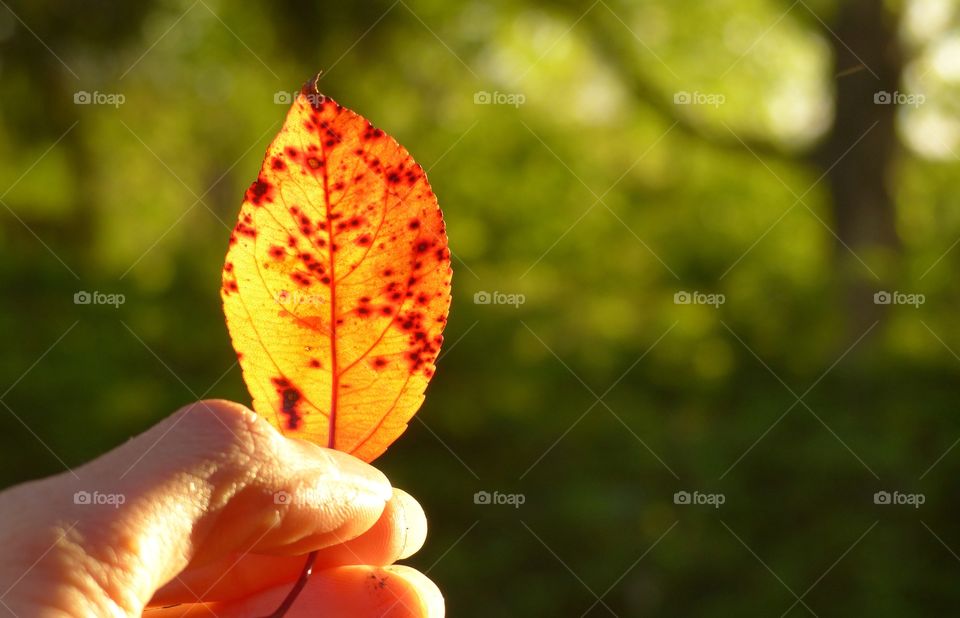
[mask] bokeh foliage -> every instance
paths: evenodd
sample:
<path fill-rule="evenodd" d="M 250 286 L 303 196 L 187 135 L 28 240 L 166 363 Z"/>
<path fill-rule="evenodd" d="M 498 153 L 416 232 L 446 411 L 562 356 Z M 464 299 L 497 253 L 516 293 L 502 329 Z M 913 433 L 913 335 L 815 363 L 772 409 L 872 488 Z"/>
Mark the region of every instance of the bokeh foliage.
<path fill-rule="evenodd" d="M 286 109 L 273 100 L 323 68 L 322 90 L 390 132 L 424 165 L 443 207 L 455 261 L 454 299 L 444 356 L 418 420 L 378 464 L 425 505 L 433 529 L 426 548 L 411 561 L 441 584 L 452 616 L 578 616 L 606 592 L 588 615 L 719 616 L 784 613 L 811 586 L 803 601 L 819 615 L 944 615 L 956 606 L 960 529 L 956 526 L 959 418 L 960 333 L 956 327 L 960 224 L 959 26 L 957 2 L 922 0 L 885 3 L 900 20 L 904 92 L 926 94 L 924 105 L 896 110 L 899 147 L 889 175 L 859 179 L 864 185 L 891 188 L 901 247 L 842 248 L 832 232 L 837 207 L 806 154 L 826 138 L 838 79 L 832 72 L 834 3 L 743 0 L 452 3 L 435 0 L 333 4 L 99 0 L 93 3 L 13 2 L 0 9 L 0 336 L 2 485 L 53 474 L 103 453 L 198 396 L 248 401 L 221 316 L 218 291 L 229 226 Z M 849 298 L 881 290 L 925 294 L 921 307 L 891 306 L 864 323 Z M 674 505 L 677 490 L 724 493 L 720 509 Z M 877 490 L 924 493 L 922 508 L 876 506 Z M 525 494 L 522 508 L 474 505 L 478 490 Z M 79 290 L 125 294 L 121 307 L 73 304 Z M 681 290 L 725 294 L 719 308 L 673 303 Z M 474 304 L 477 291 L 524 294 L 521 307 Z M 675 106 L 679 91 L 723 94 L 723 105 Z M 77 91 L 123 94 L 122 106 L 74 104 Z M 474 104 L 479 91 L 524 95 L 520 106 Z M 810 613 L 798 602 L 789 615 Z"/>

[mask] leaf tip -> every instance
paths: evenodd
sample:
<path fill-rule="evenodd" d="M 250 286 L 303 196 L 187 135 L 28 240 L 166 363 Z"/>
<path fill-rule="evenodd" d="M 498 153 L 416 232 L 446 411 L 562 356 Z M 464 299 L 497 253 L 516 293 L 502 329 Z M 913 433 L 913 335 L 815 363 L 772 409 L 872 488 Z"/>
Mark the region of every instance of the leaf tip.
<path fill-rule="evenodd" d="M 319 111 L 326 101 L 334 102 L 319 91 L 319 81 L 322 75 L 322 70 L 305 83 L 301 89 L 301 94 L 310 104 L 312 108 Z"/>

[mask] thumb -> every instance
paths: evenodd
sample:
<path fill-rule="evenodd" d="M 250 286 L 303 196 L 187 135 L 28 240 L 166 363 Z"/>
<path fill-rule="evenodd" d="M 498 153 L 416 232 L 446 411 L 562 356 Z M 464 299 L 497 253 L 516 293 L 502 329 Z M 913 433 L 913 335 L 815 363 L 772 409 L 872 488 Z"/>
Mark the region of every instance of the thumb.
<path fill-rule="evenodd" d="M 16 614 L 31 615 L 42 609 L 74 615 L 138 615 L 156 590 L 189 565 L 215 561 L 235 552 L 298 554 L 328 546 L 359 536 L 377 521 L 391 495 L 390 485 L 381 472 L 349 455 L 282 436 L 264 420 L 243 406 L 225 401 L 201 401 L 183 409 L 136 438 L 84 466 L 52 478 L 21 485 L 0 494 L 0 541 L 5 549 L 0 565 L 0 601 Z"/>

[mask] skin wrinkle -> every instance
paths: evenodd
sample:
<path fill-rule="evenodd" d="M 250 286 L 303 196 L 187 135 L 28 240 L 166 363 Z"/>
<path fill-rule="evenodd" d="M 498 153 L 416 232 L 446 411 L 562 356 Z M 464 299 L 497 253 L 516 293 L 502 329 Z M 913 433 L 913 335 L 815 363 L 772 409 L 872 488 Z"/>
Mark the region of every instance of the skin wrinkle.
<path fill-rule="evenodd" d="M 0 595 L 36 560 L 37 564 L 4 600 L 18 615 L 51 618 L 81 615 L 114 616 L 139 615 L 156 590 L 186 567 L 202 566 L 197 557 L 217 565 L 215 576 L 220 578 L 251 548 L 282 560 L 284 555 L 299 555 L 321 547 L 345 554 L 338 546 L 381 524 L 370 538 L 358 545 L 374 564 L 391 563 L 410 541 L 410 513 L 379 471 L 353 458 L 304 442 L 284 438 L 266 422 L 234 403 L 210 402 L 185 407 L 143 436 L 76 470 L 82 481 L 65 474 L 0 492 L 0 542 L 9 552 L 0 562 Z M 121 506 L 73 504 L 73 493 L 78 490 L 125 493 L 128 501 Z M 273 505 L 273 493 L 280 489 L 290 492 L 310 490 L 320 503 L 310 505 Z M 226 576 L 220 587 L 228 594 L 240 584 Z M 247 569 L 250 594 L 257 595 L 257 576 Z M 161 433 L 164 445 L 142 455 Z M 142 456 L 143 460 L 118 483 L 116 479 Z M 210 546 L 219 542 L 221 553 L 209 553 Z M 343 558 L 337 558 L 325 568 L 336 568 Z M 207 586 L 194 584 L 199 595 Z M 384 508 L 392 500 L 391 515 Z"/>
<path fill-rule="evenodd" d="M 80 608 L 89 609 L 84 615 L 110 616 L 115 615 L 137 615 L 142 608 L 142 604 L 136 602 L 125 604 L 111 593 L 109 588 L 102 585 L 103 564 L 89 555 L 75 530 L 65 535 L 63 526 L 53 525 L 47 529 L 46 534 L 57 537 L 48 555 L 50 561 L 37 564 L 35 568 L 38 574 L 45 575 L 44 571 L 52 571 L 48 578 L 60 575 L 61 585 L 52 590 L 45 585 L 35 586 L 33 580 L 21 582 L 26 588 L 16 595 L 29 603 L 14 603 L 11 609 L 20 610 L 17 614 L 32 615 L 44 607 L 73 617 Z M 34 545 L 42 545 L 44 536 L 42 531 Z"/>
<path fill-rule="evenodd" d="M 128 510 L 127 518 L 118 523 L 102 522 L 96 516 L 89 527 L 94 529 L 89 538 L 73 541 L 84 556 L 93 559 L 80 561 L 91 581 L 115 607 L 131 613 L 139 613 L 145 601 L 135 596 L 146 597 L 190 562 L 192 557 L 190 549 L 202 546 L 204 537 L 240 488 L 256 477 L 262 462 L 276 444 L 264 449 L 259 443 L 270 442 L 270 433 L 263 431 L 263 423 L 251 414 L 221 414 L 201 404 L 184 408 L 171 419 L 181 434 L 180 416 L 192 415 L 191 434 L 204 441 L 219 433 L 212 441 L 216 443 L 227 440 L 231 448 L 214 451 L 217 461 L 199 460 L 193 467 L 173 472 L 170 478 L 151 491 L 138 495 L 134 492 L 124 492 L 123 484 L 117 488 L 122 493 L 133 493 L 134 498 L 122 507 Z M 164 544 L 167 551 L 165 563 L 169 565 L 166 573 L 155 573 L 140 551 L 153 533 L 171 536 L 171 528 L 192 536 L 191 542 Z M 215 513 L 211 521 L 205 521 L 201 514 L 207 510 Z M 169 518 L 170 507 L 175 507 L 177 517 Z M 220 476 L 229 477 L 227 481 L 217 481 Z M 203 488 L 202 495 L 196 493 L 198 487 Z"/>
<path fill-rule="evenodd" d="M 231 449 L 223 455 L 225 461 L 206 475 L 200 475 L 200 480 L 214 489 L 221 485 L 225 488 L 207 502 L 206 509 L 214 511 L 213 518 L 201 519 L 194 528 L 202 530 L 193 541 L 192 546 L 202 553 L 209 530 L 217 528 L 220 520 L 229 518 L 232 504 L 245 497 L 241 495 L 249 493 L 264 494 L 261 498 L 273 500 L 273 494 L 268 495 L 257 487 L 263 485 L 277 485 L 281 481 L 276 469 L 291 469 L 297 462 L 285 461 L 288 449 L 284 449 L 283 439 L 258 415 L 245 413 L 239 416 L 243 423 L 240 433 L 227 428 L 237 439 L 239 449 Z M 271 530 L 279 527 L 282 523 L 282 516 L 275 510 L 262 518 L 252 528 L 241 546 L 250 546 Z M 227 483 L 211 482 L 219 473 L 232 477 Z M 328 456 L 325 465 L 331 467 L 335 465 Z M 185 556 L 184 566 L 194 556 Z M 157 587 L 167 582 L 158 582 Z M 238 478 L 237 471 L 242 473 Z"/>
<path fill-rule="evenodd" d="M 84 594 L 84 599 L 102 600 L 97 606 L 98 610 L 106 610 L 106 613 L 99 611 L 95 615 L 123 616 L 136 615 L 142 612 L 145 603 L 137 596 L 136 588 L 130 589 L 134 582 L 125 582 L 122 573 L 128 570 L 120 559 L 113 563 L 105 563 L 100 559 L 88 554 L 85 557 L 72 563 L 73 567 L 79 569 L 91 583 L 91 588 L 98 590 L 100 594 Z"/>
<path fill-rule="evenodd" d="M 185 469 L 173 470 L 169 478 L 153 483 L 149 490 L 138 490 L 139 479 L 136 473 L 112 489 L 131 497 L 123 507 L 126 517 L 115 522 L 110 519 L 114 514 L 98 509 L 64 539 L 58 542 L 51 559 L 81 567 L 70 576 L 82 578 L 75 586 L 84 598 L 95 599 L 101 597 L 108 602 L 109 616 L 121 609 L 131 615 L 138 614 L 152 592 L 188 564 L 196 550 L 203 546 L 204 538 L 241 487 L 248 486 L 266 460 L 272 470 L 279 441 L 272 439 L 276 432 L 254 414 L 228 412 L 202 404 L 195 404 L 178 411 L 168 421 L 174 427 L 165 439 L 221 444 L 226 440 L 226 448 L 212 450 L 213 460 L 199 458 Z M 178 531 L 192 537 L 190 542 L 162 544 L 167 553 L 162 562 L 169 565 L 167 573 L 157 573 L 138 551 L 154 532 L 168 536 L 176 536 Z M 100 463 L 93 462 L 76 470 L 80 477 L 103 476 Z M 202 496 L 190 491 L 190 482 L 205 489 Z M 213 512 L 214 518 L 203 517 L 203 512 Z M 102 594 L 94 594 L 85 588 L 93 588 Z M 138 590 L 146 599 L 135 598 Z"/>
<path fill-rule="evenodd" d="M 203 546 L 209 531 L 216 527 L 219 519 L 240 490 L 248 486 L 258 477 L 265 462 L 272 466 L 279 442 L 272 439 L 275 434 L 263 420 L 246 412 L 224 414 L 220 408 L 215 409 L 203 403 L 186 407 L 178 414 L 195 416 L 193 422 L 202 426 L 179 432 L 192 434 L 198 441 L 219 444 L 226 439 L 228 448 L 214 450 L 215 461 L 200 460 L 197 464 L 174 475 L 170 482 L 178 491 L 169 493 L 151 506 L 159 512 L 167 511 L 166 501 L 181 507 L 185 504 L 193 506 L 181 519 L 191 540 L 188 544 L 172 544 L 168 561 L 175 566 L 162 578 L 167 581 L 183 568 Z M 185 501 L 177 501 L 174 493 L 191 494 L 190 482 L 195 486 L 207 489 L 201 498 L 194 493 Z M 149 587 L 156 589 L 166 581 L 151 581 Z M 134 565 L 142 572 L 150 570 L 142 562 Z M 147 517 L 151 521 L 162 520 L 156 512 Z M 170 523 L 168 519 L 161 525 L 166 533 Z M 205 512 L 212 512 L 212 517 L 199 515 Z M 140 562 L 139 556 L 134 556 L 134 563 Z"/>

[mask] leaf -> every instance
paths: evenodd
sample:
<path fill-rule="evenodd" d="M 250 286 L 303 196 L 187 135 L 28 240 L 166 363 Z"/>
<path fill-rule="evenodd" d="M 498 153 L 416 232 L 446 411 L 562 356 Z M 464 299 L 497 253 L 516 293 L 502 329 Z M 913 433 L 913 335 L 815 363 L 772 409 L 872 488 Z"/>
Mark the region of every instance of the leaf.
<path fill-rule="evenodd" d="M 383 452 L 403 431 L 423 401 L 425 389 L 434 372 L 450 302 L 451 267 L 442 215 L 424 172 L 403 147 L 365 119 L 318 92 L 315 79 L 305 85 L 289 111 L 284 126 L 269 146 L 258 178 L 247 191 L 225 260 L 221 290 L 226 321 L 255 410 L 286 434 L 345 451 L 369 462 Z"/>

